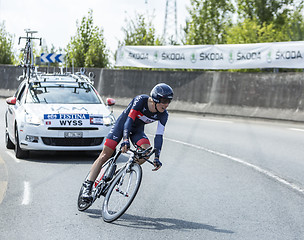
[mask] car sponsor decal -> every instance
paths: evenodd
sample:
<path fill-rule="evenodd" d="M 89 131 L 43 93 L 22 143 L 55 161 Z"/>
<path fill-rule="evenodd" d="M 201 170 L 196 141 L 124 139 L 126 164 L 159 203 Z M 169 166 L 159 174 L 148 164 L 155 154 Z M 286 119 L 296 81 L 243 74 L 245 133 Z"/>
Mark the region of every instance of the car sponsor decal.
<path fill-rule="evenodd" d="M 103 117 L 100 115 L 90 115 L 90 125 L 103 125 Z"/>
<path fill-rule="evenodd" d="M 103 125 L 103 116 L 101 115 L 94 115 L 78 113 L 68 114 L 63 114 L 44 114 L 44 121 L 45 125 L 55 127 L 87 127 L 91 125 Z"/>

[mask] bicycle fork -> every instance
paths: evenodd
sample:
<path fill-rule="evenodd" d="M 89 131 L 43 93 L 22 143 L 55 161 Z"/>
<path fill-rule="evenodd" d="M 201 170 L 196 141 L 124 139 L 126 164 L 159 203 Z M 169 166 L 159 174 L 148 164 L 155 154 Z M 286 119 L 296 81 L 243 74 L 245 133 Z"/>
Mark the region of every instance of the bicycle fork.
<path fill-rule="evenodd" d="M 134 173 L 131 170 L 130 176 L 128 181 L 128 185 L 127 186 L 126 191 L 121 190 L 120 188 L 122 185 L 124 181 L 124 179 L 126 175 L 127 171 L 126 170 L 123 174 L 123 175 L 120 180 L 117 186 L 116 191 L 117 192 L 121 194 L 126 197 L 129 197 L 129 191 L 133 176 Z"/>

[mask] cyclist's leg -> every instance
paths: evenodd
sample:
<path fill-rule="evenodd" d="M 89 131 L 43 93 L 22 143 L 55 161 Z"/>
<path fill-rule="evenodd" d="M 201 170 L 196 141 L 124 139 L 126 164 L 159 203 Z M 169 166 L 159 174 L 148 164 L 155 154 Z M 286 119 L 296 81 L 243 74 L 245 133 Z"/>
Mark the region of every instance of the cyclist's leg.
<path fill-rule="evenodd" d="M 84 183 L 83 182 L 83 187 L 81 197 L 83 201 L 88 202 L 92 202 L 93 198 L 91 194 L 93 185 L 102 168 L 102 166 L 112 155 L 114 151 L 114 150 L 109 147 L 105 145 L 104 146 L 104 147 L 98 158 L 95 161 L 92 166 L 88 176 Z"/>
<path fill-rule="evenodd" d="M 105 144 L 103 149 L 102 151 L 93 164 L 90 171 L 88 178 L 88 180 L 94 182 L 96 179 L 99 173 L 100 172 L 103 165 L 112 155 L 114 151 L 111 147 L 109 147 Z M 115 149 L 115 147 L 113 148 Z"/>
<path fill-rule="evenodd" d="M 148 138 L 144 132 L 145 131 L 137 131 L 137 132 L 131 135 L 130 137 L 132 142 L 138 146 L 139 146 L 144 149 L 146 149 L 150 147 L 151 146 L 150 142 Z M 144 163 L 146 161 L 142 159 L 140 159 L 139 162 L 140 165 Z"/>
<path fill-rule="evenodd" d="M 108 135 L 104 145 L 104 147 L 102 151 L 98 157 L 93 164 L 90 171 L 88 179 L 94 182 L 96 179 L 98 175 L 101 170 L 102 166 L 112 155 L 117 145 L 120 141 L 122 137 L 122 124 L 118 124 L 118 121 L 112 128 Z"/>

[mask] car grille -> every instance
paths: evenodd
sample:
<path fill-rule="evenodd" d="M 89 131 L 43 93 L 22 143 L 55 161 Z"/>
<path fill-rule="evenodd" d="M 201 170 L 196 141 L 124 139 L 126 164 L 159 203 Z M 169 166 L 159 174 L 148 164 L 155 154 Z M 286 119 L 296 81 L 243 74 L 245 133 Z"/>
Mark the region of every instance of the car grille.
<path fill-rule="evenodd" d="M 48 130 L 99 130 L 99 128 L 97 127 L 72 127 L 74 128 L 68 127 L 48 127 Z"/>
<path fill-rule="evenodd" d="M 104 138 L 103 137 L 99 138 L 56 138 L 42 137 L 42 140 L 45 145 L 56 146 L 96 146 L 101 144 Z"/>

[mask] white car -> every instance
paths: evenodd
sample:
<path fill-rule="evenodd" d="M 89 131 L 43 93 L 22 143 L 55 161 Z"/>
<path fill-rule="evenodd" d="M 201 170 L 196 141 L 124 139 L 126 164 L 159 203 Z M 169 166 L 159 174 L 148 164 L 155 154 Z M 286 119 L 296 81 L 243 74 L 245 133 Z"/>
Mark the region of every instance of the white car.
<path fill-rule="evenodd" d="M 115 99 L 107 99 L 107 104 L 106 106 L 93 86 L 89 78 L 81 74 L 36 74 L 36 76 L 23 81 L 18 88 L 14 96 L 6 99 L 7 104 L 7 110 L 5 115 L 6 131 L 6 147 L 9 149 L 15 149 L 15 154 L 17 158 L 27 158 L 30 150 L 79 151 L 96 151 L 102 149 L 105 139 L 112 126 L 115 122 L 115 119 L 110 108 L 115 103 Z"/>

